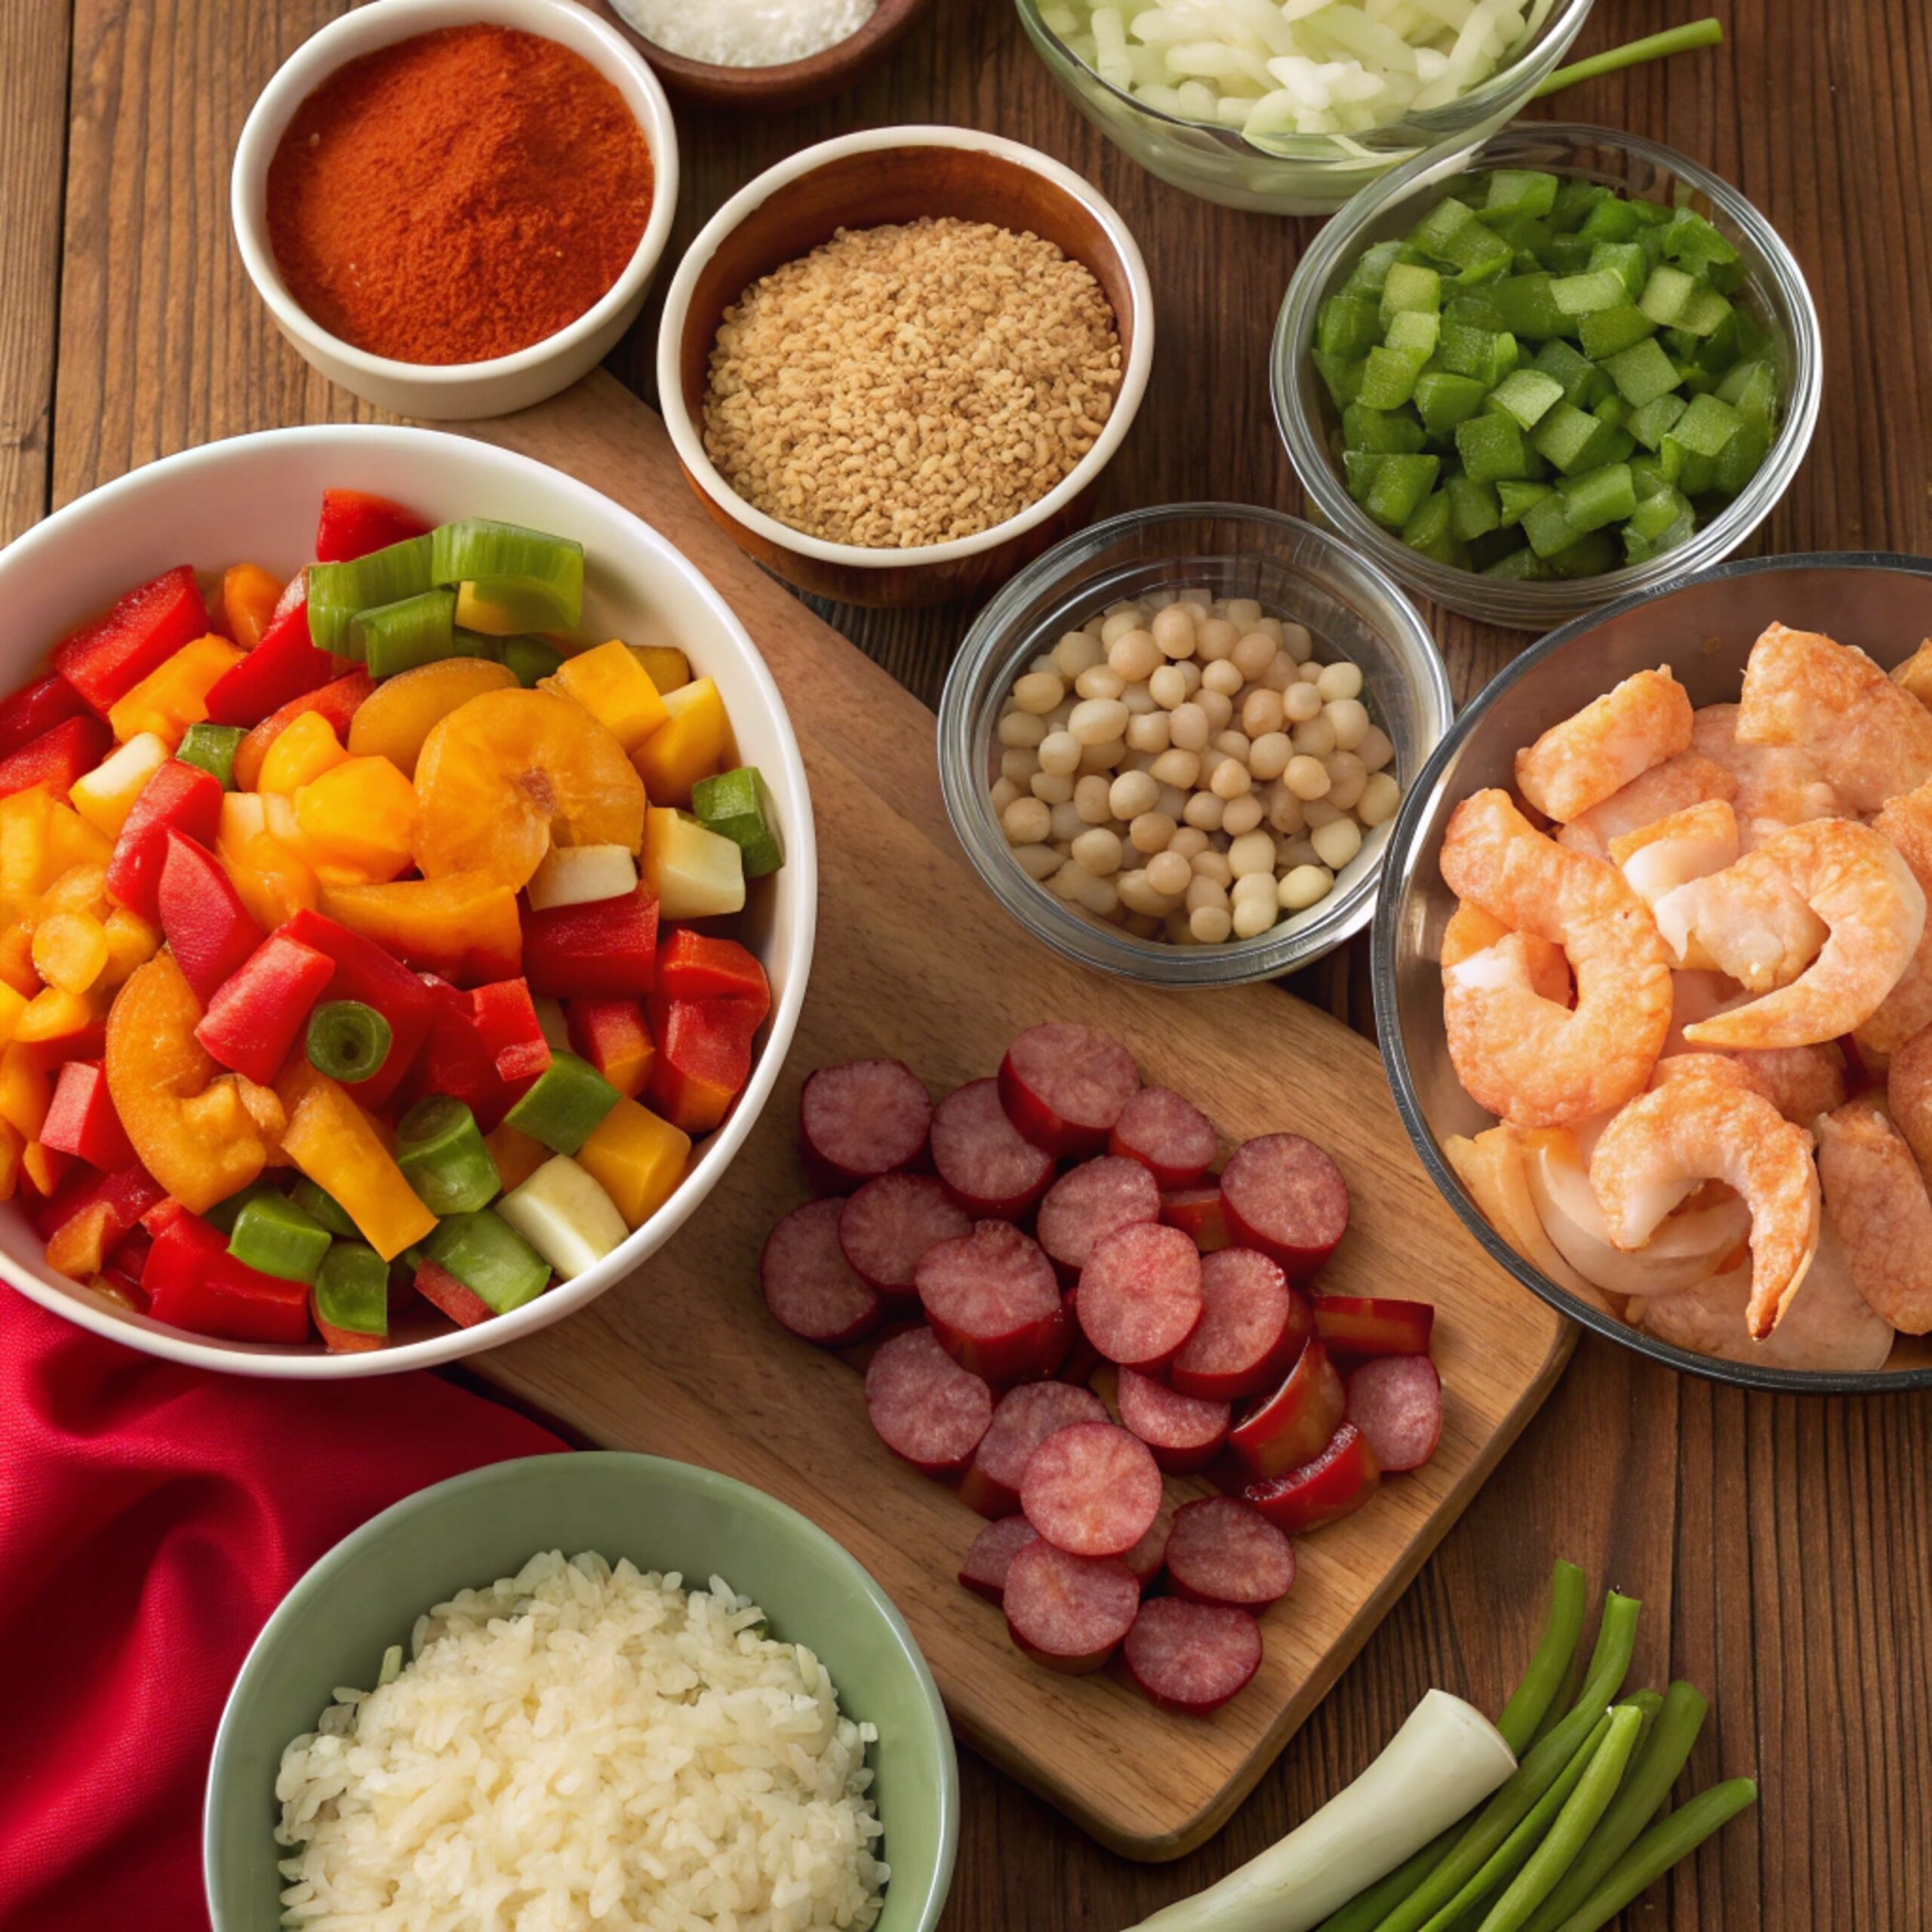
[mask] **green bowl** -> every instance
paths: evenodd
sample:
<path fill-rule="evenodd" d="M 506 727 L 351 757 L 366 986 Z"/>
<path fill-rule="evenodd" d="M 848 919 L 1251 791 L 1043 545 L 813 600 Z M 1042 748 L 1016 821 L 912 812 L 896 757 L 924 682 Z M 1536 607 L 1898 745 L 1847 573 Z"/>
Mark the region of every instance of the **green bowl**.
<path fill-rule="evenodd" d="M 811 1647 L 832 1674 L 846 1715 L 875 1724 L 879 1737 L 868 1752 L 891 1878 L 877 1932 L 932 1932 L 951 1884 L 958 1834 L 958 1769 L 951 1734 L 931 1674 L 900 1615 L 872 1577 L 832 1538 L 799 1514 L 758 1491 L 712 1472 L 658 1458 L 616 1453 L 563 1453 L 498 1463 L 420 1491 L 371 1520 L 322 1557 L 292 1588 L 258 1636 L 232 1690 L 214 1745 L 205 1810 L 204 1871 L 214 1932 L 268 1932 L 279 1924 L 274 1779 L 286 1744 L 312 1727 L 338 1685 L 373 1685 L 386 1646 L 408 1643 L 416 1617 L 462 1589 L 514 1574 L 539 1550 L 586 1551 L 699 1580 L 720 1574 L 768 1613 L 774 1635 Z"/>

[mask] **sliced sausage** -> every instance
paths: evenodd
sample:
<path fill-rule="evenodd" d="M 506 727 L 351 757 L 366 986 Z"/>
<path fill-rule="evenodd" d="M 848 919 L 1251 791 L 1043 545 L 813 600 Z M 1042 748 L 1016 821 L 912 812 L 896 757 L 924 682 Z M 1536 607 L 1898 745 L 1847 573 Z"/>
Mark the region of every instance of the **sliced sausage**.
<path fill-rule="evenodd" d="M 1318 1337 L 1311 1336 L 1304 1344 L 1294 1368 L 1272 1394 L 1255 1399 L 1234 1418 L 1229 1446 L 1250 1477 L 1263 1480 L 1297 1466 L 1318 1454 L 1343 1420 L 1346 1397 L 1343 1383 Z"/>
<path fill-rule="evenodd" d="M 1173 1499 L 1164 1494 L 1161 1509 L 1153 1524 L 1134 1546 L 1121 1558 L 1146 1591 L 1161 1574 L 1176 1511 Z"/>
<path fill-rule="evenodd" d="M 960 1238 L 971 1232 L 971 1218 L 955 1203 L 940 1181 L 930 1175 L 893 1173 L 866 1182 L 845 1201 L 838 1221 L 838 1239 L 848 1262 L 857 1274 L 889 1302 L 904 1303 L 916 1300 L 915 1275 L 918 1263 L 928 1250 L 942 1241 Z"/>
<path fill-rule="evenodd" d="M 1075 1675 L 1099 1669 L 1131 1630 L 1140 1604 L 1140 1586 L 1131 1571 L 1118 1558 L 1085 1558 L 1061 1551 L 1041 1538 L 1014 1551 L 1008 1564 L 1002 1603 L 1012 1641 L 1026 1654 L 1051 1669 Z"/>
<path fill-rule="evenodd" d="M 1241 1493 L 1242 1498 L 1277 1527 L 1291 1535 L 1307 1533 L 1343 1518 L 1365 1503 L 1379 1486 L 1381 1471 L 1367 1439 L 1355 1423 L 1343 1422 L 1323 1451 L 1309 1462 L 1265 1481 L 1251 1484 Z"/>
<path fill-rule="evenodd" d="M 974 1538 L 958 1574 L 958 1581 L 966 1589 L 998 1605 L 1002 1600 L 1010 1563 L 1018 1550 L 1037 1540 L 1037 1534 L 1021 1515 L 1015 1515 L 987 1523 Z"/>
<path fill-rule="evenodd" d="M 1233 1401 L 1274 1386 L 1292 1366 L 1314 1323 L 1307 1302 L 1288 1285 L 1279 1266 L 1254 1249 L 1229 1249 L 1204 1257 L 1201 1264 L 1202 1313 L 1201 1321 L 1170 1366 L 1169 1377 L 1174 1388 L 1183 1394 Z"/>
<path fill-rule="evenodd" d="M 1149 1448 L 1126 1429 L 1105 1420 L 1077 1423 L 1051 1435 L 1035 1449 L 1026 1468 L 1021 1486 L 1022 1506 L 1027 1519 L 1047 1541 L 1072 1555 L 1091 1558 L 1121 1556 L 1135 1546 L 1156 1521 L 1162 1498 L 1161 1475 Z"/>
<path fill-rule="evenodd" d="M 1066 1355 L 1070 1323 L 1052 1266 L 1035 1241 L 1006 1222 L 989 1220 L 975 1223 L 967 1235 L 937 1244 L 927 1251 L 915 1269 L 915 1286 L 927 1318 L 941 1346 L 968 1370 L 995 1385 L 1051 1375 Z"/>
<path fill-rule="evenodd" d="M 889 1449 L 927 1474 L 940 1477 L 958 1473 L 967 1467 L 991 1422 L 994 1399 L 987 1384 L 951 1359 L 929 1330 L 921 1327 L 882 1344 L 866 1371 L 866 1401 L 871 1425 Z"/>
<path fill-rule="evenodd" d="M 1306 1280 L 1324 1263 L 1346 1230 L 1349 1217 L 1349 1195 L 1340 1170 L 1326 1152 L 1298 1135 L 1278 1133 L 1245 1143 L 1230 1157 L 1220 1177 L 1220 1191 L 1229 1235 L 1236 1244 L 1260 1249 L 1281 1264 L 1293 1282 Z"/>
<path fill-rule="evenodd" d="M 1189 1503 L 1177 1511 L 1170 1535 L 1165 1558 L 1171 1585 L 1176 1593 L 1192 1601 L 1232 1605 L 1257 1613 L 1287 1594 L 1295 1580 L 1296 1562 L 1294 1546 L 1288 1537 L 1246 1503 L 1226 1497 L 1212 1497 Z"/>
<path fill-rule="evenodd" d="M 1006 1115 L 994 1080 L 971 1082 L 946 1096 L 934 1110 L 930 1144 L 935 1170 L 953 1198 L 968 1213 L 979 1217 L 1017 1219 L 1038 1202 L 1054 1177 L 1052 1156 L 1021 1136 Z"/>
<path fill-rule="evenodd" d="M 1099 1240 L 1124 1226 L 1158 1221 L 1160 1217 L 1160 1193 L 1153 1177 L 1144 1166 L 1133 1160 L 1103 1156 L 1072 1168 L 1051 1186 L 1041 1203 L 1035 1230 L 1038 1240 L 1067 1280 L 1076 1280 Z"/>
<path fill-rule="evenodd" d="M 1361 1431 L 1383 1473 L 1409 1472 L 1420 1467 L 1432 1456 L 1441 1433 L 1442 1407 L 1440 1377 L 1432 1361 L 1425 1355 L 1385 1356 L 1363 1363 L 1350 1374 L 1346 1385 L 1346 1418 Z"/>
<path fill-rule="evenodd" d="M 1158 1381 L 1123 1367 L 1118 1373 L 1116 1401 L 1121 1424 L 1148 1446 L 1161 1469 L 1168 1473 L 1184 1474 L 1201 1470 L 1211 1463 L 1227 1441 L 1230 1417 L 1229 1404 L 1179 1393 Z"/>
<path fill-rule="evenodd" d="M 1162 1198 L 1161 1220 L 1188 1235 L 1202 1254 L 1211 1254 L 1231 1245 L 1219 1184 L 1217 1181 L 1204 1185 L 1164 1192 Z"/>
<path fill-rule="evenodd" d="M 1178 1715 L 1204 1716 L 1228 1702 L 1251 1681 L 1262 1661 L 1263 1643 L 1257 1620 L 1243 1609 L 1158 1597 L 1145 1601 L 1124 1641 L 1124 1657 L 1136 1685 L 1161 1709 Z"/>
<path fill-rule="evenodd" d="M 1068 1291 L 1063 1303 L 1069 1321 L 1070 1337 L 1068 1352 L 1058 1373 L 1060 1380 L 1076 1386 L 1086 1386 L 1103 1364 L 1103 1358 L 1080 1327 L 1078 1317 L 1077 1289 Z"/>
<path fill-rule="evenodd" d="M 1098 1243 L 1081 1273 L 1078 1289 L 1077 1312 L 1082 1331 L 1103 1357 L 1121 1365 L 1152 1373 L 1164 1367 L 1186 1342 L 1200 1319 L 1202 1306 L 1201 1258 L 1192 1241 L 1175 1229 L 1152 1223 L 1127 1227 Z"/>
<path fill-rule="evenodd" d="M 925 1150 L 934 1109 L 924 1086 L 906 1066 L 895 1060 L 859 1060 L 817 1069 L 805 1081 L 800 1096 L 800 1133 L 808 1169 L 839 1189 L 913 1164 Z"/>
<path fill-rule="evenodd" d="M 1218 1134 L 1211 1119 L 1183 1096 L 1167 1088 L 1143 1088 L 1130 1096 L 1110 1132 L 1108 1149 L 1112 1155 L 1136 1161 L 1147 1168 L 1161 1189 L 1190 1188 L 1208 1172 L 1218 1150 Z"/>
<path fill-rule="evenodd" d="M 1317 1331 L 1333 1352 L 1366 1356 L 1426 1355 L 1429 1351 L 1435 1310 L 1432 1303 L 1394 1298 L 1324 1295 L 1318 1297 L 1314 1312 Z"/>
<path fill-rule="evenodd" d="M 1092 1391 L 1057 1380 L 1026 1383 L 1008 1390 L 998 1401 L 990 1426 L 961 1484 L 961 1497 L 969 1506 L 987 1518 L 1003 1518 L 1020 1509 L 1020 1484 L 1029 1460 L 1041 1443 L 1058 1430 L 1077 1423 L 1106 1420 L 1106 1407 Z"/>
<path fill-rule="evenodd" d="M 838 1232 L 844 1201 L 832 1198 L 807 1203 L 785 1216 L 771 1230 L 760 1258 L 761 1286 L 768 1308 L 783 1327 L 804 1340 L 823 1346 L 839 1346 L 858 1340 L 878 1324 L 882 1311 L 879 1296 L 850 1266 L 841 1247 Z"/>
<path fill-rule="evenodd" d="M 1128 1100 L 1140 1088 L 1140 1076 L 1131 1056 L 1121 1044 L 1100 1029 L 1076 1024 L 1048 1023 L 1029 1029 L 1012 1041 L 997 1076 L 998 1095 L 1012 1123 L 1026 1139 L 1058 1158 L 1081 1158 L 1101 1152 Z"/>

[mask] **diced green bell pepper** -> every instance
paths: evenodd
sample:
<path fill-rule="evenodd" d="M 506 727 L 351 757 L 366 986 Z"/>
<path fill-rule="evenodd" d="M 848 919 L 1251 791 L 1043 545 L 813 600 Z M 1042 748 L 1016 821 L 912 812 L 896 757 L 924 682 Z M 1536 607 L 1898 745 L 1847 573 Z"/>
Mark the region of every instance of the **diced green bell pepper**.
<path fill-rule="evenodd" d="M 1347 360 L 1362 357 L 1381 340 L 1378 303 L 1371 297 L 1344 291 L 1331 297 L 1323 303 L 1318 319 L 1315 343 L 1318 352 Z"/>
<path fill-rule="evenodd" d="M 1374 408 L 1396 410 L 1411 400 L 1415 383 L 1426 358 L 1417 356 L 1381 345 L 1368 352 L 1356 399 Z"/>
<path fill-rule="evenodd" d="M 1437 270 L 1417 263 L 1398 262 L 1390 266 L 1381 289 L 1380 314 L 1385 327 L 1399 313 L 1413 312 L 1439 314 L 1441 302 L 1441 279 Z"/>
<path fill-rule="evenodd" d="M 1541 341 L 1560 334 L 1565 325 L 1565 318 L 1552 296 L 1552 278 L 1540 271 L 1508 277 L 1489 285 L 1484 293 L 1499 314 L 1501 326 L 1521 339 Z"/>
<path fill-rule="evenodd" d="M 1460 325 L 1448 325 L 1443 328 L 1438 355 L 1442 367 L 1451 373 L 1472 377 L 1489 389 L 1500 381 L 1518 364 L 1519 352 L 1514 333 L 1481 331 Z"/>
<path fill-rule="evenodd" d="M 1470 478 L 1465 471 L 1451 474 L 1441 493 L 1447 500 L 1450 528 L 1457 540 L 1467 544 L 1500 528 L 1502 521 L 1497 486 Z"/>
<path fill-rule="evenodd" d="M 1457 424 L 1478 413 L 1483 407 L 1487 391 L 1478 379 L 1441 370 L 1426 370 L 1416 380 L 1414 403 L 1429 434 L 1441 438 L 1451 436 Z"/>
<path fill-rule="evenodd" d="M 1500 526 L 1506 528 L 1518 525 L 1527 512 L 1544 497 L 1552 494 L 1552 485 L 1537 481 L 1506 480 L 1496 485 L 1499 501 Z"/>
<path fill-rule="evenodd" d="M 1654 334 L 1657 325 L 1633 303 L 1626 303 L 1582 318 L 1579 325 L 1580 346 L 1586 357 L 1599 363 Z"/>
<path fill-rule="evenodd" d="M 1487 405 L 1512 417 L 1524 431 L 1533 429 L 1549 409 L 1564 399 L 1563 386 L 1552 377 L 1533 368 L 1516 369 L 1487 394 Z"/>
<path fill-rule="evenodd" d="M 1486 411 L 1457 426 L 1456 446 L 1466 474 L 1474 481 L 1486 483 L 1526 478 L 1531 473 L 1529 448 L 1521 428 L 1512 417 L 1497 411 Z"/>
<path fill-rule="evenodd" d="M 1369 515 L 1386 528 L 1399 531 L 1435 484 L 1441 469 L 1441 460 L 1435 455 L 1392 454 L 1374 459 L 1377 466 L 1361 503 Z"/>
<path fill-rule="evenodd" d="M 1543 346 L 1534 359 L 1532 367 L 1561 383 L 1565 401 L 1578 408 L 1589 408 L 1609 392 L 1609 378 L 1577 349 L 1564 340 L 1552 340 Z"/>
<path fill-rule="evenodd" d="M 1488 173 L 1482 213 L 1485 219 L 1497 213 L 1543 217 L 1549 214 L 1556 205 L 1560 180 L 1555 174 L 1545 171 L 1497 169 Z"/>
<path fill-rule="evenodd" d="M 1576 474 L 1607 460 L 1616 432 L 1615 427 L 1592 414 L 1561 402 L 1550 411 L 1531 438 L 1532 447 L 1565 476 Z"/>
<path fill-rule="evenodd" d="M 1454 563 L 1456 544 L 1451 526 L 1450 506 L 1446 492 L 1438 489 L 1423 498 L 1403 524 L 1401 532 L 1404 544 L 1443 563 Z"/>
<path fill-rule="evenodd" d="M 1603 367 L 1620 395 L 1635 409 L 1640 409 L 1679 387 L 1681 379 L 1667 354 L 1654 337 L 1648 337 L 1606 358 Z"/>
<path fill-rule="evenodd" d="M 1579 534 L 1629 518 L 1638 506 L 1630 469 L 1624 463 L 1606 464 L 1567 479 L 1560 486 L 1566 518 Z"/>

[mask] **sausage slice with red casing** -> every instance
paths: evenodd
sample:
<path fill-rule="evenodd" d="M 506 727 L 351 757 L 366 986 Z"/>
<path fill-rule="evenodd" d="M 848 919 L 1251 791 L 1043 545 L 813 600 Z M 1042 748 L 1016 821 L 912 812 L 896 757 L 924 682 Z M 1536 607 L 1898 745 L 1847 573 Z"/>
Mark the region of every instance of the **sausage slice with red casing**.
<path fill-rule="evenodd" d="M 1305 1281 L 1323 1266 L 1346 1229 L 1351 1208 L 1346 1184 L 1332 1158 L 1312 1143 L 1292 1134 L 1276 1134 L 1244 1143 L 1229 1158 L 1220 1176 L 1220 1192 L 1229 1232 L 1235 1244 L 1257 1249 L 1279 1263 L 1293 1282 Z"/>
<path fill-rule="evenodd" d="M 1226 1604 L 1258 1613 L 1287 1594 L 1294 1581 L 1297 1561 L 1289 1537 L 1252 1506 L 1235 1498 L 1214 1496 L 1188 1503 L 1177 1512 L 1164 1554 L 1170 1583 L 1175 1593 L 1191 1601 Z"/>
<path fill-rule="evenodd" d="M 1229 1404 L 1180 1394 L 1164 1383 L 1123 1367 L 1118 1371 L 1116 1400 L 1121 1424 L 1148 1446 L 1163 1472 L 1183 1475 L 1207 1468 L 1227 1441 L 1230 1417 Z"/>
<path fill-rule="evenodd" d="M 1172 1499 L 1164 1494 L 1161 1509 L 1154 1523 L 1140 1540 L 1121 1558 L 1139 1580 L 1143 1591 L 1150 1586 L 1161 1571 L 1176 1510 Z"/>
<path fill-rule="evenodd" d="M 934 1109 L 923 1083 L 903 1063 L 890 1059 L 856 1060 L 820 1068 L 807 1078 L 800 1096 L 800 1132 L 808 1167 L 817 1177 L 841 1189 L 913 1164 L 925 1151 Z"/>
<path fill-rule="evenodd" d="M 1060 1672 L 1079 1675 L 1101 1669 L 1129 1632 L 1141 1605 L 1140 1585 L 1124 1562 L 1116 1558 L 1092 1558 L 1070 1555 L 1039 1538 L 1014 1552 L 1008 1563 L 1001 1602 L 1014 1644 L 1037 1662 Z"/>
<path fill-rule="evenodd" d="M 1344 1422 L 1320 1454 L 1307 1463 L 1271 1478 L 1249 1484 L 1241 1496 L 1275 1526 L 1289 1534 L 1304 1534 L 1339 1520 L 1364 1506 L 1380 1485 L 1380 1470 L 1366 1438 L 1354 1423 Z"/>
<path fill-rule="evenodd" d="M 1008 1390 L 997 1402 L 992 1423 L 961 1484 L 961 1499 L 983 1515 L 996 1518 L 1009 1515 L 1020 1508 L 1020 1490 L 1027 1464 L 1035 1449 L 1050 1435 L 1076 1423 L 1106 1420 L 1106 1407 L 1092 1391 L 1059 1380 L 1024 1383 Z"/>
<path fill-rule="evenodd" d="M 1096 1246 L 1079 1279 L 1076 1306 L 1080 1325 L 1088 1340 L 1110 1361 L 1147 1373 L 1156 1373 L 1171 1360 L 1190 1337 L 1201 1316 L 1201 1260 L 1192 1242 L 1178 1230 L 1156 1223 L 1128 1226 L 1106 1238 Z"/>
<path fill-rule="evenodd" d="M 1323 1294 L 1314 1310 L 1317 1329 L 1330 1349 L 1339 1353 L 1367 1356 L 1426 1355 L 1429 1352 L 1435 1312 L 1433 1304 L 1409 1300 Z"/>
<path fill-rule="evenodd" d="M 1129 1097 L 1110 1132 L 1108 1149 L 1112 1154 L 1136 1161 L 1147 1168 L 1162 1190 L 1192 1187 L 1206 1174 L 1218 1150 L 1218 1134 L 1211 1120 L 1194 1104 L 1170 1088 L 1143 1088 Z"/>
<path fill-rule="evenodd" d="M 1053 1156 L 1023 1137 L 1006 1115 L 994 1080 L 970 1082 L 943 1098 L 934 1112 L 930 1143 L 934 1168 L 955 1201 L 975 1217 L 1017 1219 L 1037 1203 L 1054 1177 Z"/>
<path fill-rule="evenodd" d="M 1162 1196 L 1161 1220 L 1187 1234 L 1204 1256 L 1226 1249 L 1231 1244 L 1218 1180 L 1210 1179 L 1205 1184 L 1164 1191 Z"/>
<path fill-rule="evenodd" d="M 1076 1423 L 1050 1435 L 1036 1448 L 1027 1464 L 1020 1487 L 1022 1508 L 1028 1520 L 1047 1541 L 1072 1555 L 1091 1558 L 1122 1556 L 1134 1548 L 1157 1521 L 1162 1500 L 1162 1475 L 1149 1448 L 1128 1430 L 1106 1420 Z"/>
<path fill-rule="evenodd" d="M 1427 1356 L 1397 1355 L 1372 1359 L 1356 1367 L 1346 1380 L 1346 1419 L 1361 1429 L 1383 1473 L 1406 1472 L 1421 1467 L 1435 1452 L 1442 1427 L 1442 1402 L 1439 1374 Z"/>
<path fill-rule="evenodd" d="M 1158 1220 L 1161 1200 L 1155 1179 L 1145 1166 L 1130 1159 L 1102 1156 L 1072 1168 L 1055 1182 L 1041 1201 L 1035 1226 L 1036 1238 L 1067 1281 L 1076 1281 L 1098 1241 L 1123 1227 Z"/>
<path fill-rule="evenodd" d="M 1124 1657 L 1129 1673 L 1139 1688 L 1160 1709 L 1178 1715 L 1206 1715 L 1229 1701 L 1249 1683 L 1262 1662 L 1263 1641 L 1255 1618 L 1244 1610 L 1167 1597 L 1145 1601 L 1124 1641 Z"/>
<path fill-rule="evenodd" d="M 1254 1250 L 1230 1248 L 1204 1257 L 1201 1263 L 1202 1316 L 1169 1367 L 1169 1380 L 1177 1392 L 1205 1398 L 1232 1401 L 1273 1387 L 1287 1373 L 1315 1325 L 1308 1303 L 1287 1284 L 1278 1264 Z"/>
<path fill-rule="evenodd" d="M 855 1272 L 890 1303 L 907 1304 L 918 1299 L 915 1278 L 918 1263 L 938 1241 L 962 1237 L 971 1232 L 971 1220 L 952 1199 L 940 1182 L 931 1175 L 894 1173 L 868 1180 L 845 1201 L 838 1220 L 838 1238 L 846 1259 Z"/>
<path fill-rule="evenodd" d="M 942 1477 L 961 1472 L 968 1464 L 992 1420 L 994 1399 L 987 1384 L 952 1360 L 928 1329 L 920 1327 L 896 1337 L 881 1346 L 865 1372 L 865 1395 L 869 1420 L 887 1447 L 928 1475 Z"/>
<path fill-rule="evenodd" d="M 986 1523 L 975 1537 L 958 1573 L 958 1581 L 966 1589 L 998 1605 L 1002 1600 L 1008 1567 L 1017 1551 L 1037 1540 L 1037 1534 L 1021 1515 L 1015 1515 Z"/>
<path fill-rule="evenodd" d="M 876 1326 L 882 1312 L 879 1297 L 851 1267 L 839 1244 L 838 1228 L 843 1202 L 835 1198 L 807 1202 L 782 1218 L 771 1230 L 761 1255 L 760 1272 L 761 1291 L 772 1314 L 792 1333 L 821 1346 L 839 1346 L 858 1340 Z"/>
<path fill-rule="evenodd" d="M 1023 1137 L 1057 1158 L 1081 1159 L 1103 1152 L 1125 1104 L 1140 1086 L 1139 1072 L 1126 1048 L 1103 1031 L 1081 1025 L 1049 1023 L 1029 1029 L 1012 1041 L 997 1075 L 999 1097 L 1009 1117 Z"/>
<path fill-rule="evenodd" d="M 965 1368 L 991 1383 L 1000 1385 L 1052 1375 L 1066 1354 L 1072 1328 L 1053 1267 L 1037 1243 L 1009 1223 L 988 1220 L 976 1223 L 966 1236 L 934 1244 L 918 1263 L 914 1277 L 921 1306 L 939 1343 Z"/>
<path fill-rule="evenodd" d="M 1234 1417 L 1229 1444 L 1238 1461 L 1252 1478 L 1263 1479 L 1278 1475 L 1317 1456 L 1343 1420 L 1346 1400 L 1343 1384 L 1318 1337 L 1312 1334 L 1304 1344 L 1293 1369 L 1272 1394 L 1255 1398 Z"/>

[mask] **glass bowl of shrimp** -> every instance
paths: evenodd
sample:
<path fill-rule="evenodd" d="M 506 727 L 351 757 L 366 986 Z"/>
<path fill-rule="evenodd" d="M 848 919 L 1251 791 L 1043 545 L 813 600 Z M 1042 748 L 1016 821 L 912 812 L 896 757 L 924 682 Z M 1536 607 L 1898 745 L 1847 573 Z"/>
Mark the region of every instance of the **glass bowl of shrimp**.
<path fill-rule="evenodd" d="M 1872 1392 L 1932 1386 L 1932 560 L 1869 553 L 1798 555 L 1725 564 L 1569 623 L 1524 652 L 1469 703 L 1407 791 L 1389 847 L 1374 931 L 1372 968 L 1377 1029 L 1398 1110 L 1429 1176 L 1487 1252 L 1528 1288 L 1581 1324 L 1658 1361 L 1721 1382 L 1785 1392 Z"/>

